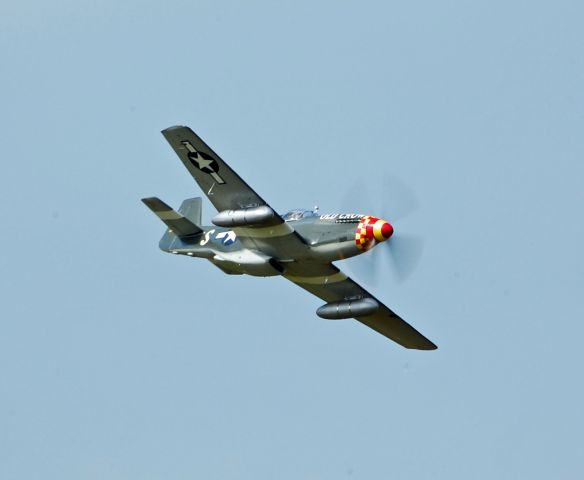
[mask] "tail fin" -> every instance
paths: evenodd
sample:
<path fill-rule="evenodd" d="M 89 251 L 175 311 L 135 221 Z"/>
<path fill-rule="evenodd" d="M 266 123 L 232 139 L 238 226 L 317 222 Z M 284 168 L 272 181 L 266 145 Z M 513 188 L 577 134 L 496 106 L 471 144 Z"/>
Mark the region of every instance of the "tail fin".
<path fill-rule="evenodd" d="M 185 200 L 181 206 L 184 214 L 178 213 L 165 203 L 156 197 L 141 199 L 145 205 L 167 225 L 169 229 L 181 239 L 198 235 L 204 231 L 196 224 L 192 220 L 198 216 L 200 222 L 200 197 L 197 214 L 197 199 L 193 199 Z"/>
<path fill-rule="evenodd" d="M 185 199 L 177 211 L 189 220 L 196 225 L 201 225 L 202 221 L 202 197 L 195 197 L 197 198 Z"/>

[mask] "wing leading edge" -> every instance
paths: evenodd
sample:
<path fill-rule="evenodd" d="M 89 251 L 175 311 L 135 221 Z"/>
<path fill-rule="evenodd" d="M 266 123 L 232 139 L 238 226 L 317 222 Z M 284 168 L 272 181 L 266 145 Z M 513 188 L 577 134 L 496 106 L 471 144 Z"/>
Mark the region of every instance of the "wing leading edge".
<path fill-rule="evenodd" d="M 363 288 L 344 274 L 332 264 L 326 264 L 321 266 L 319 274 L 315 275 L 314 265 L 310 276 L 284 274 L 286 278 L 304 289 L 328 303 L 341 301 L 352 298 L 374 298 L 379 304 L 379 309 L 373 314 L 355 318 L 357 320 L 406 348 L 424 350 L 436 350 L 437 346 Z"/>

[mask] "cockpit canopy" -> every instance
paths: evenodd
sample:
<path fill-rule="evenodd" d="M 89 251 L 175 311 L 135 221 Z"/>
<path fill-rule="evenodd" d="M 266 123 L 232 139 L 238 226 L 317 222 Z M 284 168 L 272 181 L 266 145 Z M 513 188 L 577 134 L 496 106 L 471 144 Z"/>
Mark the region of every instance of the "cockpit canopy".
<path fill-rule="evenodd" d="M 295 221 L 304 218 L 317 216 L 316 212 L 312 210 L 300 209 L 294 209 L 281 216 L 286 221 Z"/>

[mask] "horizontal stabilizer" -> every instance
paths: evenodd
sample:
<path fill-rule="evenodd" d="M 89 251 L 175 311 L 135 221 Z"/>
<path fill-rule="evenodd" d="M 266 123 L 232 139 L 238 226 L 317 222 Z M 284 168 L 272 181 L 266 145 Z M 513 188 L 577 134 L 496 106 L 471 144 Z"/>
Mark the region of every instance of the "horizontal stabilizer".
<path fill-rule="evenodd" d="M 142 199 L 142 202 L 166 224 L 171 231 L 181 238 L 191 237 L 203 233 L 203 230 L 197 225 L 188 219 L 180 213 L 177 212 L 161 200 L 155 197 Z"/>

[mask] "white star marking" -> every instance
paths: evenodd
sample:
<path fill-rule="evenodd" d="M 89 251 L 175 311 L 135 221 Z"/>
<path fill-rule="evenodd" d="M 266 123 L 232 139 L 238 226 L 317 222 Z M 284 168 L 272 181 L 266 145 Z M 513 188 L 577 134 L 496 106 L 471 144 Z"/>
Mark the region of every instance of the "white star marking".
<path fill-rule="evenodd" d="M 214 161 L 212 160 L 208 160 L 201 157 L 197 151 L 196 155 L 197 155 L 195 159 L 200 169 L 202 169 L 208 167 Z M 214 169 L 209 169 L 212 170 Z"/>

